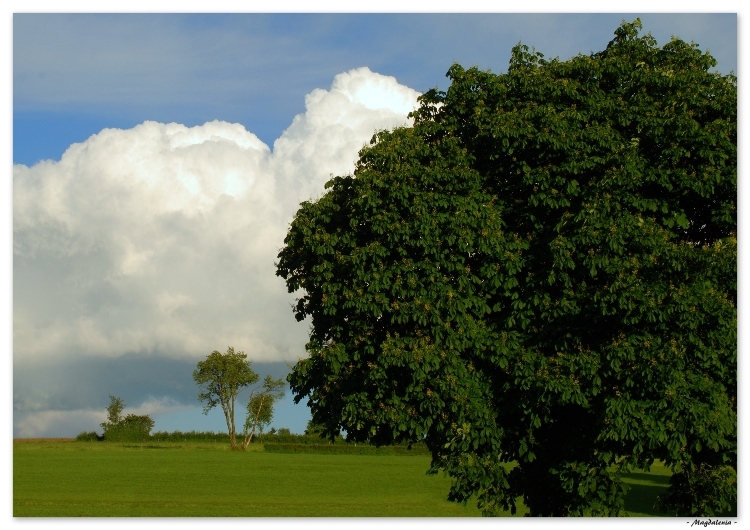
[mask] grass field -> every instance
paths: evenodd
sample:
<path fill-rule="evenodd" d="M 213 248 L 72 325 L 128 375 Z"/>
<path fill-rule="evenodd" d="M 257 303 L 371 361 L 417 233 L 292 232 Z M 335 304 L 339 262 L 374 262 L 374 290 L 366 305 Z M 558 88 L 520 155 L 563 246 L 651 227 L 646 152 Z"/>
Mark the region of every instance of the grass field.
<path fill-rule="evenodd" d="M 235 516 L 246 517 L 269 516 L 386 516 L 393 517 L 422 516 L 472 517 L 481 515 L 474 505 L 462 506 L 445 500 L 450 484 L 447 477 L 424 475 L 429 463 L 429 456 L 290 454 L 266 452 L 259 446 L 252 446 L 250 452 L 232 452 L 226 444 L 190 442 L 186 443 L 162 442 L 137 444 L 36 440 L 15 440 L 13 448 L 13 515 L 46 517 L 107 516 Z M 659 516 L 653 508 L 656 496 L 666 488 L 669 471 L 656 465 L 649 474 L 632 474 L 626 481 L 633 486 L 626 500 L 626 507 L 631 515 Z"/>

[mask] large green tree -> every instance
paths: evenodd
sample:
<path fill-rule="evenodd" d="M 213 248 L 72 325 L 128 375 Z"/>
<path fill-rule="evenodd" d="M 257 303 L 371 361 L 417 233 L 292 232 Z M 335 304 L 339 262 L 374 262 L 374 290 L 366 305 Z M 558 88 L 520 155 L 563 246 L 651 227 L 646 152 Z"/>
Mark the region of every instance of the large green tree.
<path fill-rule="evenodd" d="M 235 352 L 234 347 L 228 347 L 227 352 L 223 354 L 216 350 L 209 354 L 205 360 L 198 362 L 197 367 L 193 374 L 193 379 L 202 387 L 197 400 L 205 401 L 204 414 L 217 405 L 220 405 L 225 417 L 232 450 L 239 450 L 236 440 L 235 415 L 235 407 L 237 395 L 246 387 L 257 382 L 259 378 L 258 374 L 251 368 L 251 361 L 247 361 L 247 355 L 241 351 Z"/>
<path fill-rule="evenodd" d="M 726 512 L 736 499 L 736 258 L 736 171 L 737 97 L 735 76 L 711 72 L 715 59 L 677 38 L 660 48 L 652 37 L 639 35 L 640 21 L 620 26 L 604 51 L 559 61 L 517 45 L 505 75 L 451 66 L 448 92 L 429 91 L 421 97 L 412 127 L 379 132 L 361 153 L 353 176 L 333 177 L 320 200 L 302 204 L 289 230 L 276 268 L 291 292 L 302 291 L 294 310 L 298 320 L 312 318 L 308 354 L 288 377 L 297 401 L 307 397 L 315 423 L 325 425 L 331 437 L 343 429 L 351 439 L 385 443 L 424 440 L 432 453 L 432 471 L 446 470 L 453 479 L 449 499 L 464 502 L 474 495 L 487 515 L 514 508 L 519 496 L 534 515 L 615 515 L 623 507 L 622 473 L 662 460 L 675 472 L 663 504 L 674 514 L 708 515 Z"/>

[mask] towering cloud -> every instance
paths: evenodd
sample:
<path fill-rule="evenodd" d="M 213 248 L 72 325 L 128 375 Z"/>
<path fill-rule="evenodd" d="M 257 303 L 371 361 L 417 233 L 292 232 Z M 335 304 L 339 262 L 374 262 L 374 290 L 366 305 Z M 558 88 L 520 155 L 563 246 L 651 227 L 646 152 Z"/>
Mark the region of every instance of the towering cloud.
<path fill-rule="evenodd" d="M 175 123 L 146 122 L 128 130 L 106 129 L 79 144 L 71 145 L 59 161 L 43 161 L 31 167 L 14 166 L 14 365 L 17 372 L 25 367 L 79 361 L 83 357 L 114 358 L 134 352 L 190 360 L 233 344 L 257 361 L 293 361 L 304 355 L 307 327 L 294 321 L 284 283 L 275 276 L 274 261 L 299 202 L 322 195 L 328 175 L 352 172 L 358 151 L 379 130 L 407 124 L 407 113 L 416 106 L 418 92 L 362 67 L 336 76 L 329 90 L 316 89 L 306 97 L 306 113 L 297 116 L 271 149 L 241 125 L 215 121 L 191 128 Z M 23 387 L 16 390 L 16 406 L 44 409 L 44 390 Z"/>

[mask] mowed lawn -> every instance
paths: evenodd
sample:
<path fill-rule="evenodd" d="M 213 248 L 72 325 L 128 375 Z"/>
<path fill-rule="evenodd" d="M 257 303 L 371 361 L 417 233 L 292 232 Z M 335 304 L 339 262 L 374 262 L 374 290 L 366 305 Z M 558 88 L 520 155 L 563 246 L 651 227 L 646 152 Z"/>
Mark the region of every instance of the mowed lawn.
<path fill-rule="evenodd" d="M 426 476 L 429 456 L 387 456 L 266 453 L 258 445 L 246 453 L 229 451 L 228 445 L 209 443 L 159 443 L 127 444 L 61 441 L 18 441 L 14 443 L 13 483 L 13 515 L 49 517 L 82 516 L 209 516 L 213 517 L 306 516 L 470 517 L 481 515 L 473 503 L 464 506 L 446 501 L 451 480 L 441 475 Z M 656 467 L 651 473 L 631 476 L 627 480 L 634 486 L 628 497 L 627 507 L 631 515 L 659 515 L 652 507 L 656 497 L 667 486 L 668 470 Z"/>
<path fill-rule="evenodd" d="M 170 443 L 119 444 L 112 443 L 50 442 L 24 443 L 14 442 L 14 516 L 300 516 L 444 516 L 463 517 L 480 515 L 475 506 L 463 506 L 445 501 L 451 482 L 442 476 L 425 476 L 430 460 L 425 456 L 381 456 L 267 453 L 262 451 L 232 452 L 226 444 Z"/>

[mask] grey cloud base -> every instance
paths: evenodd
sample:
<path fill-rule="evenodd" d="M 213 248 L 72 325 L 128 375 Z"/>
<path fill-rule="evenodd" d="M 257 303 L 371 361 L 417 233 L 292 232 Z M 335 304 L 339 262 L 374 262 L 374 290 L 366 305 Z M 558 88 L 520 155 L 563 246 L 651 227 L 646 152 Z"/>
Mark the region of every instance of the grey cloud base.
<path fill-rule="evenodd" d="M 203 430 L 224 431 L 223 417 L 215 410 L 206 417 L 201 414 L 201 406 L 197 399 L 198 389 L 191 377 L 197 363 L 188 360 L 157 356 L 141 353 L 129 353 L 116 358 L 79 358 L 60 363 L 14 366 L 14 437 L 73 437 L 81 432 L 94 430 L 101 433 L 100 423 L 106 420 L 106 409 L 110 394 L 123 398 L 126 404 L 126 413 L 150 414 L 156 421 L 155 430 Z M 296 408 L 292 418 L 277 414 L 276 423 L 300 432 L 309 414 L 303 404 L 293 406 L 288 395 L 285 409 Z M 289 370 L 286 362 L 254 363 L 252 368 L 262 375 L 269 374 L 275 377 L 284 377 Z M 170 416 L 175 413 L 192 418 L 190 423 L 175 427 Z M 247 399 L 247 391 L 240 396 L 240 403 Z"/>

